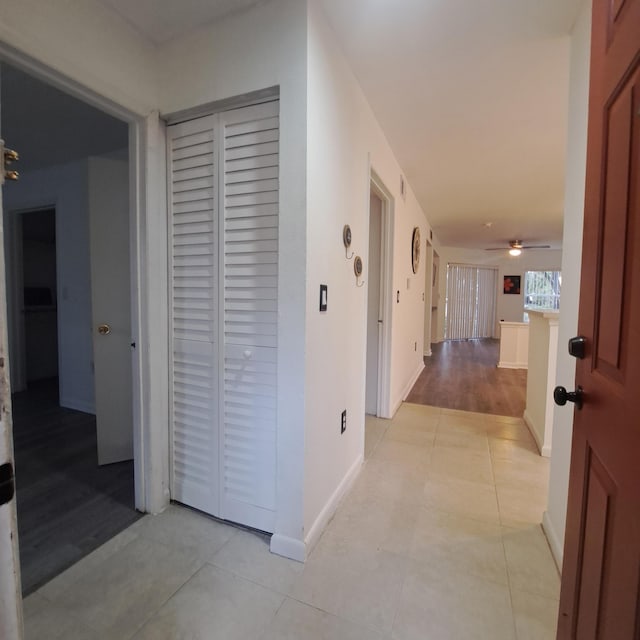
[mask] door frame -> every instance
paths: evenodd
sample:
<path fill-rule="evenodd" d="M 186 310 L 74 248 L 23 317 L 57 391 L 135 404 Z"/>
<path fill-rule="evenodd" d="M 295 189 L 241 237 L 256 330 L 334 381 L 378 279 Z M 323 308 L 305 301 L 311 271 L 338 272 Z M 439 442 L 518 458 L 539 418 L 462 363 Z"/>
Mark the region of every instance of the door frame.
<path fill-rule="evenodd" d="M 167 391 L 168 387 L 167 330 L 160 311 L 166 307 L 166 262 L 166 227 L 164 223 L 166 178 L 164 162 L 165 128 L 157 112 L 141 115 L 105 97 L 47 65 L 20 52 L 0 41 L 0 59 L 96 108 L 127 123 L 129 130 L 129 181 L 131 324 L 131 340 L 137 346 L 132 351 L 132 382 L 135 508 L 142 512 L 161 512 L 168 503 L 168 450 Z"/>
<path fill-rule="evenodd" d="M 369 238 L 370 212 L 370 196 L 372 192 L 382 201 L 382 220 L 381 229 L 382 235 L 380 281 L 380 301 L 382 313 L 382 329 L 379 333 L 378 342 L 378 387 L 376 416 L 382 418 L 392 418 L 390 394 L 391 384 L 392 307 L 391 303 L 393 284 L 394 198 L 370 162 L 369 169 L 367 198 L 366 238 Z M 365 344 L 365 372 L 366 370 L 366 342 Z"/>

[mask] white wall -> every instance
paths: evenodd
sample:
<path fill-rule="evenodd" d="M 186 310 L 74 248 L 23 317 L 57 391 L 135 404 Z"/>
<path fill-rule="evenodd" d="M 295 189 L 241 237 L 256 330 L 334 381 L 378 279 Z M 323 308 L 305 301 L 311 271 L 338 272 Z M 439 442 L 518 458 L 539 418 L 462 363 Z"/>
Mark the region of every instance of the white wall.
<path fill-rule="evenodd" d="M 21 174 L 19 182 L 7 184 L 3 189 L 5 218 L 7 229 L 6 237 L 11 237 L 16 211 L 51 206 L 56 208 L 58 335 L 60 402 L 62 406 L 93 413 L 95 409 L 92 359 L 91 314 L 89 244 L 87 174 L 87 161 L 82 161 Z M 13 348 L 19 331 L 11 320 L 15 304 L 20 302 L 15 295 L 9 298 L 9 318 L 10 342 Z M 8 280 L 15 283 L 15 273 L 12 269 L 8 274 Z M 10 357 L 16 362 L 15 351 L 11 350 Z"/>
<path fill-rule="evenodd" d="M 558 342 L 557 383 L 571 390 L 575 382 L 575 359 L 567 354 L 567 341 L 577 333 L 577 327 L 581 261 L 586 161 L 591 15 L 591 2 L 587 0 L 575 25 L 571 40 L 571 52 L 568 145 L 567 152 L 562 270 L 563 280 Z M 566 407 L 555 407 L 553 425 L 553 450 L 551 458 L 548 507 L 544 517 L 544 527 L 557 563 L 561 567 L 565 529 L 571 445 L 573 422 L 573 409 Z"/>
<path fill-rule="evenodd" d="M 460 263 L 476 265 L 498 266 L 498 289 L 495 338 L 499 335 L 498 321 L 522 322 L 524 310 L 524 275 L 527 270 L 560 270 L 562 258 L 562 252 L 558 250 L 537 250 L 523 251 L 522 256 L 496 255 L 503 253 L 447 247 L 437 247 L 440 258 L 438 321 L 438 342 L 444 339 L 447 263 Z M 504 275 L 521 275 L 521 295 L 503 294 L 503 279 Z M 564 304 L 564 277 L 561 304 L 561 308 Z"/>
<path fill-rule="evenodd" d="M 79 83 L 118 104 L 140 114 L 146 114 L 157 106 L 157 67 L 155 47 L 141 38 L 139 34 L 130 24 L 97 0 L 83 0 L 79 2 L 63 2 L 47 0 L 27 0 L 17 3 L 6 0 L 0 0 L 0 44 L 0 48 L 11 61 L 11 47 L 59 72 L 74 82 Z M 24 61 L 17 66 L 24 67 Z"/>
<path fill-rule="evenodd" d="M 303 494 L 305 373 L 306 207 L 306 77 L 307 73 L 306 46 L 307 12 L 306 3 L 298 0 L 273 0 L 199 30 L 164 47 L 159 51 L 161 98 L 161 111 L 166 114 L 278 85 L 280 92 L 280 158 L 278 372 L 278 428 L 277 455 L 278 460 L 276 532 L 272 539 L 272 549 L 287 555 L 303 557 Z"/>
<path fill-rule="evenodd" d="M 401 401 L 404 390 L 422 366 L 424 309 L 422 298 L 424 288 L 425 248 L 430 228 L 410 188 L 404 201 L 399 192 L 401 170 L 356 80 L 341 54 L 334 36 L 317 4 L 311 1 L 309 8 L 308 60 L 307 199 L 307 297 L 305 444 L 305 497 L 304 520 L 306 540 L 311 545 L 345 485 L 356 472 L 363 453 L 364 429 L 366 314 L 367 285 L 357 288 L 351 260 L 346 260 L 341 231 L 347 222 L 352 228 L 354 252 L 363 258 L 365 270 L 363 280 L 367 280 L 368 248 L 369 162 L 394 199 L 394 237 L 391 384 L 391 407 Z M 412 229 L 420 226 L 422 237 L 422 259 L 417 275 L 411 272 L 411 249 Z M 319 286 L 328 283 L 328 312 L 318 312 Z M 340 434 L 340 413 L 347 408 L 347 431 Z M 400 291 L 400 304 L 395 303 L 396 291 Z"/>

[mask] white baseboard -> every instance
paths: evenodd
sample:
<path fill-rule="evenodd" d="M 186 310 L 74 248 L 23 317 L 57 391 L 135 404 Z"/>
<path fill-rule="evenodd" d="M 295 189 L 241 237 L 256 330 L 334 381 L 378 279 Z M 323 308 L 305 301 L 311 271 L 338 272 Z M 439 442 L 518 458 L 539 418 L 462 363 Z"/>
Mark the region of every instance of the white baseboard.
<path fill-rule="evenodd" d="M 359 474 L 363 461 L 363 455 L 359 455 L 346 474 L 319 514 L 305 537 L 304 542 L 305 558 L 309 555 L 317 543 L 322 533 L 333 516 L 342 499 L 350 490 Z"/>
<path fill-rule="evenodd" d="M 83 412 L 94 415 L 96 414 L 96 412 L 94 404 L 79 399 L 66 397 L 61 397 L 59 400 L 60 407 L 67 408 Z"/>
<path fill-rule="evenodd" d="M 424 351 L 423 354 L 424 357 L 431 357 L 432 355 L 432 351 L 430 348 L 428 351 Z"/>
<path fill-rule="evenodd" d="M 402 393 L 401 396 L 403 402 L 409 394 L 423 370 L 424 370 L 425 366 L 424 362 L 421 361 L 419 365 L 410 380 L 409 380 Z"/>
<path fill-rule="evenodd" d="M 548 458 L 552 457 L 551 456 L 551 447 L 548 445 L 544 445 L 540 438 L 528 413 L 526 408 L 523 415 L 523 419 L 535 441 L 536 445 L 541 456 Z"/>
<path fill-rule="evenodd" d="M 499 361 L 497 365 L 498 368 L 515 369 L 528 369 L 528 363 L 511 362 Z"/>
<path fill-rule="evenodd" d="M 400 407 L 402 403 L 406 398 L 415 384 L 418 378 L 424 369 L 426 365 L 422 361 L 412 376 L 403 390 L 399 398 L 392 404 L 391 409 L 391 414 L 388 418 L 392 418 Z"/>
<path fill-rule="evenodd" d="M 271 538 L 270 547 L 270 551 L 275 554 L 291 559 L 296 560 L 300 562 L 304 562 L 306 558 L 306 549 L 304 541 L 294 539 L 280 534 L 273 534 Z"/>
<path fill-rule="evenodd" d="M 563 543 L 560 539 L 550 519 L 547 511 L 545 511 L 543 515 L 542 527 L 547 539 L 558 570 L 561 574 L 562 571 L 563 557 Z"/>

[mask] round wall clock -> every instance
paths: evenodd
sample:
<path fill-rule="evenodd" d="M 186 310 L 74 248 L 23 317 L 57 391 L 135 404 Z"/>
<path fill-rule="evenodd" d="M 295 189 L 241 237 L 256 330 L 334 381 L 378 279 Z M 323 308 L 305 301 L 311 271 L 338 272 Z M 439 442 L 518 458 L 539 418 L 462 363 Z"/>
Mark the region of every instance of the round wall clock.
<path fill-rule="evenodd" d="M 416 274 L 418 270 L 420 257 L 420 230 L 418 226 L 413 229 L 412 244 L 412 269 L 414 274 Z"/>

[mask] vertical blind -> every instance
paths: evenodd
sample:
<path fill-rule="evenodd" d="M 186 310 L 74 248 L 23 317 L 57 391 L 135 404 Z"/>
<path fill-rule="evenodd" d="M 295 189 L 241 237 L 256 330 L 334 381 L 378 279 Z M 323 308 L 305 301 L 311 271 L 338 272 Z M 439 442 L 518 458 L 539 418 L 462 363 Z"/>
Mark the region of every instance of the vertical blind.
<path fill-rule="evenodd" d="M 445 339 L 456 340 L 488 337 L 492 337 L 494 333 L 496 314 L 497 276 L 498 272 L 496 268 L 454 264 L 449 264 L 447 268 L 447 290 L 445 310 Z"/>

